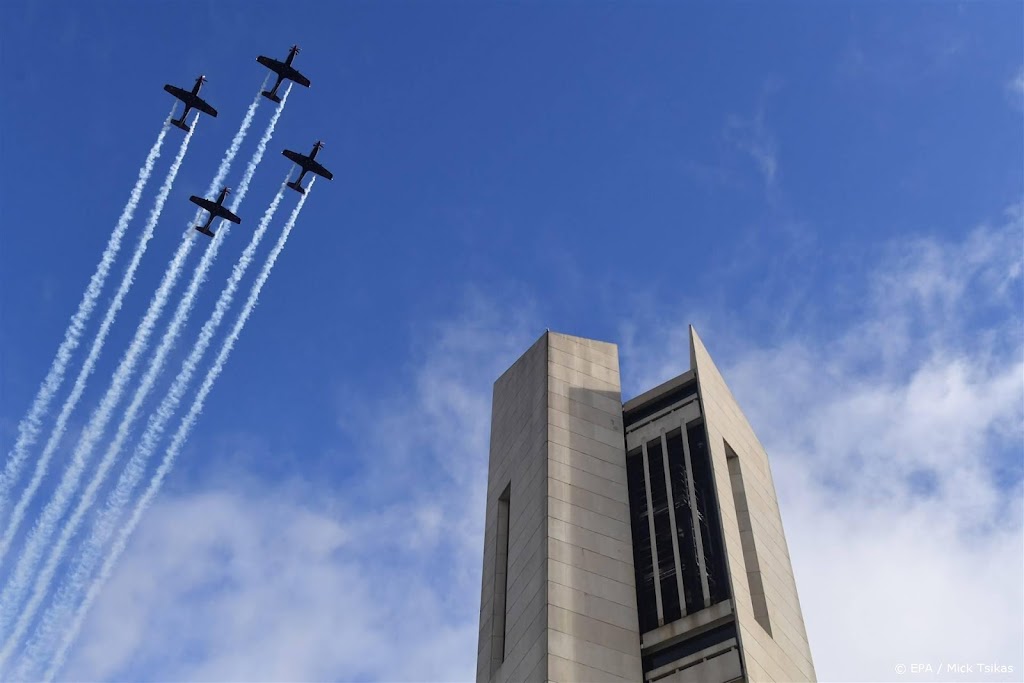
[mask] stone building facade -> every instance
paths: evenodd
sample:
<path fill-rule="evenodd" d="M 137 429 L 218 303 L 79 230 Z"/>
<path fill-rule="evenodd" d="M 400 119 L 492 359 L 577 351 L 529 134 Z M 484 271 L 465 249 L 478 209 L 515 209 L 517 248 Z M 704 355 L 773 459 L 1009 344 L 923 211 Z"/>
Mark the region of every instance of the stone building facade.
<path fill-rule="evenodd" d="M 726 683 L 737 681 L 814 681 L 815 675 L 767 456 L 695 331 L 690 329 L 690 370 L 622 404 L 617 345 L 547 331 L 494 383 L 477 672 L 478 683 L 517 681 L 640 681 Z"/>

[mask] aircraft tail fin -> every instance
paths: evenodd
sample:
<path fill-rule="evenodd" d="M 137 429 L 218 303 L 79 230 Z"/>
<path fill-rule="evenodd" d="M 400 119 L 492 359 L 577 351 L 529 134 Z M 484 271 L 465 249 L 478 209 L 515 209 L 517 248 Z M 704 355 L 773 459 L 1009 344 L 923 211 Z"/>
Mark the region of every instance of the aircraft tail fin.
<path fill-rule="evenodd" d="M 190 128 L 184 121 L 184 116 L 180 119 L 173 119 L 169 122 L 175 126 L 186 132 L 190 132 Z"/>
<path fill-rule="evenodd" d="M 197 231 L 211 238 L 215 235 L 212 231 L 205 227 L 200 225 L 196 225 L 195 228 Z"/>
<path fill-rule="evenodd" d="M 266 97 L 272 101 L 276 103 L 280 103 L 281 99 L 276 93 L 269 91 L 262 91 L 262 95 Z"/>
<path fill-rule="evenodd" d="M 301 194 L 305 194 L 305 189 L 299 183 L 295 182 L 287 182 L 287 186 Z"/>

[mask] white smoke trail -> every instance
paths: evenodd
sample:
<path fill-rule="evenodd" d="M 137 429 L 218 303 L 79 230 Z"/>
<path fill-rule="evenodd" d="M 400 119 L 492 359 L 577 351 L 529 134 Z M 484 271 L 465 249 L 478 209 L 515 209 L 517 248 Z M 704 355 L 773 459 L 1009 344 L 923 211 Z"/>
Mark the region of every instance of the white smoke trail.
<path fill-rule="evenodd" d="M 46 447 L 50 454 L 49 458 L 46 454 L 46 450 L 38 463 L 29 486 L 23 491 L 15 510 L 0 542 L 0 562 L 2 562 L 23 518 L 28 504 L 41 482 L 53 450 L 59 445 L 59 437 L 55 440 L 51 436 L 52 447 L 49 442 Z M 249 106 L 241 124 L 221 162 L 205 196 L 212 194 L 223 182 L 245 138 L 254 116 L 255 112 L 261 101 L 261 95 L 259 91 Z M 176 282 L 181 267 L 195 240 L 188 239 L 183 242 L 173 260 L 172 265 L 177 264 L 177 269 L 173 268 L 167 271 L 158 293 L 165 288 L 171 289 Z M 127 281 L 130 288 L 132 277 L 127 277 L 122 280 L 122 287 Z M 64 426 L 54 432 L 58 437 L 63 434 Z M 199 209 L 193 222 L 198 221 L 203 211 Z M 156 318 L 162 310 L 163 302 L 156 312 Z M 192 126 L 193 132 L 198 122 L 198 116 Z M 77 398 L 69 405 L 73 410 Z M 166 132 L 168 126 L 166 122 L 162 134 Z M 94 344 L 93 350 L 98 351 L 98 347 Z M 266 79 L 260 89 L 265 87 Z M 0 607 L 5 604 L 0 600 Z M 155 296 L 151 308 L 156 301 Z M 140 333 L 136 332 L 136 340 Z M 2 615 L 0 615 L 0 623 L 2 623 Z M 65 402 L 65 409 L 69 404 Z M 66 424 L 67 417 L 63 420 Z M 104 329 L 103 335 L 107 334 Z"/>
<path fill-rule="evenodd" d="M 255 113 L 261 101 L 262 91 L 266 86 L 269 75 L 264 80 L 259 91 L 250 104 L 243 119 L 241 126 L 232 141 L 226 154 L 222 159 L 215 176 L 211 182 L 205 195 L 207 197 L 217 191 L 227 176 L 231 165 L 243 142 Z M 197 211 L 195 222 L 198 221 L 202 211 Z"/>
<path fill-rule="evenodd" d="M 52 681 L 65 662 L 69 650 L 75 641 L 90 607 L 110 576 L 136 526 L 162 485 L 164 479 L 171 469 L 177 456 L 190 433 L 209 393 L 222 370 L 239 336 L 254 308 L 261 292 L 295 224 L 299 214 L 314 185 L 315 177 L 310 180 L 306 194 L 301 197 L 285 225 L 279 238 L 266 260 L 234 325 L 201 385 L 178 429 L 173 436 L 164 458 L 112 547 L 96 578 L 90 586 L 81 605 L 75 613 L 71 625 L 66 631 L 56 654 L 51 659 L 43 680 Z"/>
<path fill-rule="evenodd" d="M 14 639 L 7 628 L 15 614 L 26 589 L 31 574 L 38 562 L 47 540 L 52 534 L 76 489 L 80 478 L 87 464 L 86 460 L 107 423 L 139 356 L 143 351 L 147 340 L 194 243 L 195 239 L 185 239 L 175 255 L 125 355 L 115 373 L 112 384 L 91 417 L 73 454 L 71 463 L 62 478 L 56 492 L 45 508 L 29 535 L 16 565 L 0 597 L 0 632 L 7 635 L 3 652 L 0 656 L 0 671 L 14 644 Z"/>
<path fill-rule="evenodd" d="M 0 517 L 8 506 L 11 491 L 18 479 L 28 455 L 28 451 L 38 438 L 42 419 L 61 384 L 73 351 L 78 347 L 82 333 L 95 307 L 110 269 L 119 251 L 123 237 L 138 205 L 144 188 L 151 175 L 168 131 L 170 118 L 175 111 L 173 106 L 171 112 L 165 120 L 157 139 L 148 153 L 128 200 L 109 238 L 96 270 L 91 278 L 77 310 L 73 315 L 50 368 L 40 387 L 28 413 L 18 425 L 18 436 L 14 446 L 8 454 L 4 470 L 0 476 Z M 0 549 L 0 559 L 4 555 Z"/>
<path fill-rule="evenodd" d="M 139 239 L 137 246 L 114 297 L 94 338 L 88 354 L 74 382 L 72 390 L 63 405 L 42 453 L 37 462 L 31 479 L 14 508 L 3 536 L 0 540 L 0 562 L 4 558 L 24 517 L 26 509 L 45 475 L 48 465 L 63 437 L 69 420 L 85 388 L 101 352 L 110 329 L 134 280 L 135 273 L 145 253 L 176 177 L 198 122 L 196 122 L 185 136 L 156 199 Z"/>
<path fill-rule="evenodd" d="M 25 593 L 30 575 L 38 563 L 43 550 L 76 490 L 90 454 L 106 427 L 140 356 L 146 351 L 149 337 L 191 250 L 196 242 L 194 238 L 185 237 L 177 250 L 126 352 L 114 374 L 111 384 L 84 430 L 56 492 L 45 508 L 23 547 L 17 564 L 0 597 L 0 633 L 5 633 Z M 237 154 L 259 102 L 258 95 L 249 108 L 226 156 Z M 17 643 L 13 633 L 9 633 L 0 652 L 1 669 Z M 214 185 L 219 184 L 230 167 L 230 160 L 221 163 Z M 212 260 L 207 252 L 202 261 L 208 266 Z"/>
<path fill-rule="evenodd" d="M 248 190 L 249 185 L 272 137 L 278 120 L 286 104 L 293 85 L 289 84 L 281 98 L 279 103 L 257 147 L 256 151 L 250 160 L 245 173 L 236 190 L 231 210 L 235 212 Z"/>
<path fill-rule="evenodd" d="M 286 189 L 286 177 L 233 270 L 215 306 L 214 312 L 204 325 L 197 341 L 155 414 L 151 416 L 146 430 L 111 494 L 80 555 L 85 557 L 90 573 L 97 559 L 88 560 L 90 554 L 97 556 L 114 531 L 114 525 L 123 513 L 167 424 L 177 408 L 196 369 L 229 307 L 240 282 L 249 266 Z M 25 632 L 44 598 L 68 544 L 93 503 L 100 486 L 128 434 L 128 427 L 137 414 L 145 394 L 152 385 L 151 376 L 159 373 L 164 359 L 158 351 L 159 362 L 154 362 L 125 415 L 115 440 L 107 452 L 96 475 L 90 483 L 79 504 L 63 528 L 59 539 L 51 550 L 46 564 L 37 577 L 31 597 L 22 612 L 10 638 L 17 640 Z M 62 590 L 57 600 L 68 599 L 73 603 L 75 596 L 80 595 L 88 576 L 87 572 L 81 578 L 77 589 Z M 63 608 L 58 604 L 53 609 L 58 612 L 70 610 L 73 604 Z M 45 624 L 39 627 L 40 635 L 45 639 Z"/>
<path fill-rule="evenodd" d="M 207 248 L 135 393 L 119 425 L 114 439 L 104 455 L 81 500 L 66 524 L 45 568 L 37 577 L 31 598 L 19 615 L 15 627 L 7 636 L 0 654 L 0 669 L 5 664 L 45 596 L 46 589 L 62 558 L 62 554 L 118 456 L 134 420 L 159 376 L 168 355 L 188 318 L 202 283 L 229 231 L 222 226 Z M 24 549 L 13 578 L 0 596 L 0 633 L 10 621 L 8 605 L 18 605 L 28 587 L 29 574 L 37 563 L 42 552 L 42 547 L 52 535 L 76 488 L 85 466 L 85 460 L 110 418 L 110 412 L 119 400 L 139 355 L 145 351 L 145 336 L 137 347 L 134 340 L 99 410 L 107 409 L 97 429 L 90 431 L 92 420 L 75 453 L 75 458 L 54 498 L 44 511 L 41 521 L 48 522 L 47 526 L 37 525 Z M 232 212 L 236 212 L 247 192 L 286 103 L 290 88 L 284 94 L 247 166 L 231 207 Z M 186 238 L 185 243 L 194 244 L 195 239 Z M 127 361 L 127 372 L 120 373 Z M 56 514 L 46 517 L 51 508 Z"/>

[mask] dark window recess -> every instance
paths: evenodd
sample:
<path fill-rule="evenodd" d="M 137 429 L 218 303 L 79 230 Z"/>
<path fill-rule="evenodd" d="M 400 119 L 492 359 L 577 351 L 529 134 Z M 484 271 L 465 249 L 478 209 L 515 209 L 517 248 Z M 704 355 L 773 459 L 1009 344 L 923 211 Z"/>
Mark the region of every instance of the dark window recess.
<path fill-rule="evenodd" d="M 697 381 L 692 381 L 682 385 L 676 389 L 661 397 L 631 410 L 624 415 L 624 426 L 628 427 L 683 400 L 684 399 L 697 393 Z"/>
<path fill-rule="evenodd" d="M 644 470 L 642 452 L 639 448 L 627 454 L 627 477 L 630 511 L 639 625 L 641 633 L 657 628 L 658 624 L 656 596 L 654 584 L 655 576 L 652 556 Z"/>
<path fill-rule="evenodd" d="M 772 633 L 770 620 L 757 553 L 757 548 L 748 505 L 739 457 L 727 442 L 724 443 L 735 505 L 737 522 L 741 535 L 745 533 L 751 534 L 753 543 L 742 543 L 742 552 L 748 581 L 748 585 L 755 618 L 770 637 Z"/>
<path fill-rule="evenodd" d="M 492 623 L 492 639 L 491 670 L 492 676 L 505 659 L 507 640 L 507 588 L 510 507 L 510 482 L 499 496 L 497 507 L 497 525 L 495 543 L 495 563 Z"/>
<path fill-rule="evenodd" d="M 646 673 L 658 668 L 736 637 L 735 621 L 710 629 L 695 636 L 642 657 L 643 671 Z"/>
<path fill-rule="evenodd" d="M 655 535 L 664 623 L 669 623 L 681 618 L 680 603 L 676 575 L 669 508 L 662 447 L 660 439 L 647 442 L 648 464 L 655 530 Z"/>
<path fill-rule="evenodd" d="M 710 605 L 729 598 L 729 592 L 724 553 L 710 461 L 703 424 L 698 424 L 687 429 L 696 500 L 698 510 L 704 556 L 707 569 Z"/>
<path fill-rule="evenodd" d="M 679 570 L 682 575 L 686 614 L 691 614 L 703 608 L 703 594 L 693 522 L 693 516 L 689 496 L 689 487 L 681 429 L 676 429 L 666 435 L 669 461 L 681 566 Z"/>

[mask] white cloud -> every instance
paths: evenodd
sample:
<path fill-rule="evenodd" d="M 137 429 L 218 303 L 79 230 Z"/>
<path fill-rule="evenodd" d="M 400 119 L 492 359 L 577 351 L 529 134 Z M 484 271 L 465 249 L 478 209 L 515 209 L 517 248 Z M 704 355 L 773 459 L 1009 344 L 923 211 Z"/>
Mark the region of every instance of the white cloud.
<path fill-rule="evenodd" d="M 766 110 L 769 96 L 781 88 L 781 80 L 769 77 L 763 83 L 756 108 L 750 116 L 731 114 L 726 117 L 720 132 L 724 147 L 718 150 L 717 158 L 712 160 L 687 158 L 682 161 L 682 170 L 694 181 L 705 186 L 728 186 L 734 191 L 745 186 L 742 178 L 746 176 L 749 162 L 753 162 L 769 199 L 774 200 L 777 189 L 777 177 L 779 173 L 779 151 L 776 139 L 766 122 Z"/>
<path fill-rule="evenodd" d="M 1024 109 L 1024 65 L 1021 65 L 1014 76 L 1010 80 L 1006 86 L 1007 91 L 1014 105 L 1020 108 Z"/>
<path fill-rule="evenodd" d="M 961 240 L 920 239 L 892 244 L 872 277 L 858 288 L 861 316 L 827 336 L 802 329 L 772 345 L 758 344 L 756 335 L 710 313 L 691 315 L 770 452 L 815 662 L 821 680 L 893 680 L 895 664 L 988 661 L 1022 668 L 1022 544 L 1019 458 L 1022 438 L 1021 211 L 1016 208 L 1001 226 L 982 226 Z M 357 469 L 352 483 L 337 491 L 313 483 L 244 483 L 162 498 L 149 513 L 111 583 L 98 602 L 65 674 L 71 679 L 310 680 L 470 680 L 474 674 L 491 383 L 541 332 L 530 311 L 472 296 L 458 317 L 416 335 L 423 345 L 403 383 L 345 403 L 341 424 L 359 446 L 345 455 Z M 635 319 L 622 336 L 623 368 L 629 391 L 653 385 L 689 366 L 685 327 Z M 653 339 L 628 330 L 661 330 Z"/>
<path fill-rule="evenodd" d="M 476 634 L 467 623 L 450 623 L 431 582 L 369 556 L 343 522 L 317 511 L 316 501 L 274 501 L 272 488 L 261 492 L 212 492 L 164 499 L 153 508 L 90 619 L 77 652 L 65 674 L 73 680 L 119 679 L 208 680 L 321 680 L 348 677 L 399 680 L 450 680 L 473 666 L 473 655 L 462 646 Z"/>
<path fill-rule="evenodd" d="M 773 188 L 778 170 L 778 153 L 776 141 L 765 123 L 765 109 L 763 101 L 752 117 L 747 119 L 736 116 L 727 117 L 725 129 L 725 137 L 734 146 L 751 157 L 758 169 L 766 188 Z"/>
<path fill-rule="evenodd" d="M 980 663 L 1012 665 L 1015 673 L 985 676 L 984 680 L 1019 680 L 1024 667 L 1024 535 L 1022 531 L 1021 447 L 1024 440 L 1024 339 L 1021 322 L 1021 246 L 1024 230 L 1019 207 L 1014 207 L 1000 226 L 981 226 L 961 240 L 918 239 L 894 243 L 867 284 L 861 316 L 846 329 L 824 337 L 806 329 L 771 347 L 760 347 L 753 334 L 742 344 L 718 343 L 714 322 L 699 330 L 771 456 L 812 650 L 820 680 L 881 681 L 897 679 L 896 664 Z M 689 367 L 685 328 L 677 326 L 645 344 L 625 344 L 623 368 L 651 385 Z M 933 675 L 926 680 L 980 680 L 975 673 Z"/>
<path fill-rule="evenodd" d="M 345 405 L 342 423 L 359 445 L 345 456 L 360 474 L 350 488 L 327 490 L 313 482 L 258 483 L 249 478 L 229 490 L 223 483 L 213 490 L 161 498 L 144 520 L 108 587 L 97 602 L 64 674 L 71 679 L 254 680 L 326 680 L 453 681 L 474 679 L 491 384 L 540 332 L 523 304 L 510 317 L 479 296 L 471 295 L 458 317 L 416 335 L 423 344 L 414 367 L 402 385 Z"/>

